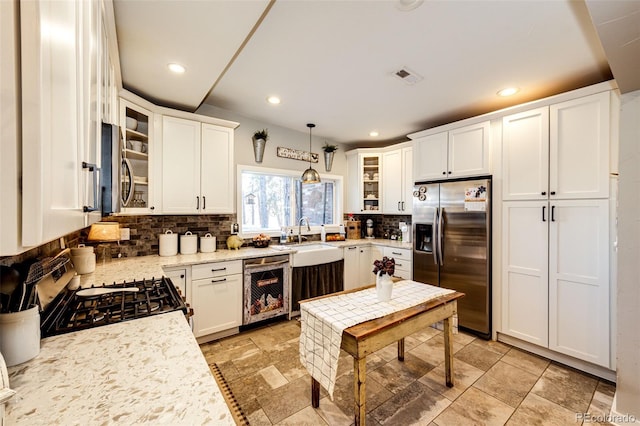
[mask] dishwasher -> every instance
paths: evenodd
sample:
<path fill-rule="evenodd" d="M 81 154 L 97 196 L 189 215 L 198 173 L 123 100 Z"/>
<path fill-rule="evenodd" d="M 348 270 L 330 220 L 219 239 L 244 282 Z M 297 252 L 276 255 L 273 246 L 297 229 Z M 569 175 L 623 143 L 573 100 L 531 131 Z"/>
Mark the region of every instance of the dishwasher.
<path fill-rule="evenodd" d="M 289 255 L 277 255 L 268 257 L 245 259 L 243 263 L 244 276 L 243 309 L 243 325 L 250 324 L 283 315 L 289 315 L 289 298 L 290 280 Z"/>

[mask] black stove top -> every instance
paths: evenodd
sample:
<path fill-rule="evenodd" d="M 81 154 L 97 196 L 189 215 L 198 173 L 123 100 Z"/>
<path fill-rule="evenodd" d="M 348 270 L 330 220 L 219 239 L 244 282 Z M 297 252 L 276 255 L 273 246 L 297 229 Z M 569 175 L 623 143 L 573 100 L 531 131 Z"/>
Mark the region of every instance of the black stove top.
<path fill-rule="evenodd" d="M 82 289 L 73 291 L 69 290 L 62 292 L 54 299 L 42 314 L 41 321 L 41 336 L 45 337 L 154 315 L 181 310 L 186 314 L 187 310 L 185 303 L 173 284 L 169 279 L 163 277 L 145 280 L 93 287 L 113 291 L 105 294 L 84 296 Z M 137 287 L 138 291 L 124 291 L 119 289 L 129 289 Z"/>

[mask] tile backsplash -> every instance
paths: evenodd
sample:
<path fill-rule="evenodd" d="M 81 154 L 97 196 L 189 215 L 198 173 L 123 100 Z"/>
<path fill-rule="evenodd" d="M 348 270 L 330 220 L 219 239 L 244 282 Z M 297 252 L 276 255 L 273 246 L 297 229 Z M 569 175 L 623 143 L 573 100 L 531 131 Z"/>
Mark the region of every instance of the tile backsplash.
<path fill-rule="evenodd" d="M 130 240 L 117 243 L 110 243 L 111 257 L 118 257 L 119 253 L 123 257 L 131 257 L 158 254 L 159 248 L 158 235 L 170 230 L 174 233 L 181 234 L 190 231 L 194 234 L 200 236 L 210 233 L 216 237 L 217 249 L 226 248 L 226 240 L 231 234 L 231 224 L 237 221 L 236 215 L 196 215 L 112 216 L 103 218 L 103 221 L 114 221 L 119 223 L 121 228 L 130 228 Z"/>
<path fill-rule="evenodd" d="M 183 234 L 188 231 L 199 236 L 203 236 L 208 232 L 217 238 L 217 249 L 226 249 L 226 240 L 231 234 L 231 224 L 237 222 L 237 216 L 233 214 L 225 215 L 157 215 L 135 216 L 111 216 L 101 219 L 105 221 L 119 222 L 121 228 L 130 228 L 130 240 L 117 243 L 101 243 L 109 248 L 111 257 L 132 257 L 158 254 L 159 248 L 158 235 L 168 230 L 178 234 Z M 354 215 L 354 219 L 360 220 L 364 231 L 367 219 L 371 218 L 374 222 L 375 236 L 379 238 L 389 237 L 393 234 L 399 235 L 398 224 L 401 220 L 411 225 L 411 216 L 405 215 L 363 215 Z M 60 243 L 58 239 L 15 256 L 0 257 L 0 265 L 11 265 L 17 263 L 21 263 L 34 258 L 41 258 L 55 255 L 60 249 Z M 75 232 L 64 237 L 66 247 L 73 247 L 85 242 L 89 231 L 89 227 Z M 344 221 L 348 220 L 345 214 Z"/>

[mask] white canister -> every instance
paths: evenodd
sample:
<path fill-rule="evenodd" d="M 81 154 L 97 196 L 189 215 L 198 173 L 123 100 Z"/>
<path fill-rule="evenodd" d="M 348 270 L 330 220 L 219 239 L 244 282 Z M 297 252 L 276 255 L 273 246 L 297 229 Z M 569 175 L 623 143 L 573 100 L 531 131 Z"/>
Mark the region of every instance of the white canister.
<path fill-rule="evenodd" d="M 6 313 L 0 314 L 0 334 L 2 337 L 0 340 L 0 351 L 3 355 L 7 366 L 13 366 L 27 361 L 37 356 L 40 351 L 40 320 L 39 307 L 35 305 L 28 309 L 13 313 Z"/>
<path fill-rule="evenodd" d="M 212 236 L 209 232 L 202 237 L 200 237 L 200 251 L 203 253 L 208 253 L 215 252 L 216 250 L 216 237 Z"/>
<path fill-rule="evenodd" d="M 184 255 L 189 254 L 195 254 L 197 251 L 197 235 L 192 234 L 191 231 L 187 231 L 185 234 L 180 236 L 180 253 Z"/>
<path fill-rule="evenodd" d="M 93 250 L 93 247 L 88 247 L 80 246 L 76 248 L 71 248 L 71 255 L 70 257 L 73 264 L 76 272 L 81 275 L 85 274 L 94 273 L 96 266 L 96 256 Z"/>
<path fill-rule="evenodd" d="M 164 234 L 159 234 L 159 256 L 173 256 L 177 255 L 178 251 L 178 235 L 173 233 L 171 230 L 167 230 Z"/>

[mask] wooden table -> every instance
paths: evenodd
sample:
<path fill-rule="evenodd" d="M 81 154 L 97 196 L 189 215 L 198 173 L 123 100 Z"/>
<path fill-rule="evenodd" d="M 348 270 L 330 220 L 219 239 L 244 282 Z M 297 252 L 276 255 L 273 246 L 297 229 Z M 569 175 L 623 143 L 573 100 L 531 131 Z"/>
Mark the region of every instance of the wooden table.
<path fill-rule="evenodd" d="M 455 292 L 428 301 L 404 310 L 393 313 L 380 318 L 364 322 L 345 329 L 342 336 L 341 348 L 354 357 L 354 405 L 355 425 L 364 425 L 366 413 L 365 393 L 366 371 L 366 357 L 392 343 L 397 341 L 398 359 L 404 362 L 404 338 L 439 321 L 444 321 L 445 380 L 448 387 L 453 387 L 453 359 L 452 316 L 457 313 L 457 299 L 463 297 L 465 293 Z M 311 384 L 311 392 L 312 406 L 318 409 L 320 396 L 320 383 L 312 377 Z M 362 290 L 363 288 L 331 294 L 323 297 L 329 297 L 345 293 Z M 306 301 L 319 299 L 315 298 Z"/>

